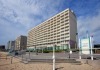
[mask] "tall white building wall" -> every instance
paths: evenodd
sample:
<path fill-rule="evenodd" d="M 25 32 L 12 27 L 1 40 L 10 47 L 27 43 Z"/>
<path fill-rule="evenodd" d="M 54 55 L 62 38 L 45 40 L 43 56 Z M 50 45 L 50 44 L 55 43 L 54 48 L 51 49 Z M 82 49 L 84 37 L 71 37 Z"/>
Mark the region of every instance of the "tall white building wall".
<path fill-rule="evenodd" d="M 54 45 L 55 43 L 57 46 L 61 46 L 58 48 L 62 49 L 66 49 L 68 47 L 69 43 L 71 47 L 75 47 L 76 38 L 77 28 L 77 20 L 74 13 L 69 9 L 67 9 L 63 11 L 54 16 L 47 20 L 35 27 L 31 29 L 28 33 L 27 46 L 30 47 L 39 47 L 37 48 L 46 47 L 50 47 Z"/>

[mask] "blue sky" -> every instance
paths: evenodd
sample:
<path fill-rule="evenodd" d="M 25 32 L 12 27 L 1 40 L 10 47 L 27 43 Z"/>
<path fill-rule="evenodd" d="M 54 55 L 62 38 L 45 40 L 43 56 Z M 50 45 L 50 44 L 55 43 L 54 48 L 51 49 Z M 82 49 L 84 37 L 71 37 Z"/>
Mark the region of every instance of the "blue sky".
<path fill-rule="evenodd" d="M 86 35 L 86 31 L 88 30 L 90 35 L 93 35 L 94 37 L 94 42 L 96 43 L 100 43 L 100 0 L 0 0 L 0 44 L 4 44 L 6 45 L 9 40 L 15 40 L 18 36 L 23 35 L 27 35 L 27 34 L 29 30 L 30 29 L 34 27 L 47 19 L 60 12 L 66 9 L 67 8 L 68 8 L 72 9 L 75 13 L 77 17 L 78 29 L 79 37 L 84 37 Z"/>

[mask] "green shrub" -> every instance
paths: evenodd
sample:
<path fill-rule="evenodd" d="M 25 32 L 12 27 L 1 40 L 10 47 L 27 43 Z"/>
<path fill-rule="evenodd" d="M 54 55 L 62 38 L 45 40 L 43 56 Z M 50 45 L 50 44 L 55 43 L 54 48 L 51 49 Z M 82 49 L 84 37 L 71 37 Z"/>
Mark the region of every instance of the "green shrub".
<path fill-rule="evenodd" d="M 53 50 L 43 50 L 44 53 L 48 53 L 53 52 Z M 61 52 L 66 50 L 55 50 L 55 52 Z"/>
<path fill-rule="evenodd" d="M 43 53 L 49 53 L 49 51 L 48 50 L 44 50 Z"/>

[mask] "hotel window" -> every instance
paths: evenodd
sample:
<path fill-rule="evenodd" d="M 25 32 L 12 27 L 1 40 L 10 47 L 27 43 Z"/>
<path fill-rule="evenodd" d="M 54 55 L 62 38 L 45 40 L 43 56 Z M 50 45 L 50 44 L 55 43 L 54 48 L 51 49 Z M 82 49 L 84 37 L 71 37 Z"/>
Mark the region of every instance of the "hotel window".
<path fill-rule="evenodd" d="M 65 33 L 65 35 L 69 35 L 69 33 Z"/>
<path fill-rule="evenodd" d="M 64 18 L 60 19 L 63 20 L 64 20 Z"/>
<path fill-rule="evenodd" d="M 69 36 L 64 37 L 67 38 L 69 38 Z"/>
<path fill-rule="evenodd" d="M 63 26 L 64 26 L 64 24 L 60 25 Z"/>
<path fill-rule="evenodd" d="M 68 22 L 68 20 L 65 20 L 65 22 Z"/>
<path fill-rule="evenodd" d="M 66 25 L 65 28 L 69 28 L 69 25 Z"/>
<path fill-rule="evenodd" d="M 64 36 L 64 34 L 61 34 L 61 36 Z"/>
<path fill-rule="evenodd" d="M 61 18 L 65 16 L 63 15 L 62 15 Z"/>
<path fill-rule="evenodd" d="M 61 31 L 62 34 L 64 31 Z"/>
<path fill-rule="evenodd" d="M 60 22 L 63 23 L 64 23 L 64 21 Z"/>
<path fill-rule="evenodd" d="M 65 28 L 64 27 L 62 28 L 61 29 L 61 30 Z"/>
<path fill-rule="evenodd" d="M 68 25 L 67 21 L 65 24 L 66 25 Z"/>
<path fill-rule="evenodd" d="M 66 13 L 65 16 L 69 14 L 67 13 Z"/>
<path fill-rule="evenodd" d="M 57 15 L 58 18 L 60 15 Z"/>
<path fill-rule="evenodd" d="M 60 38 L 56 39 L 59 40 L 60 40 Z"/>
<path fill-rule="evenodd" d="M 68 19 L 68 16 L 66 16 L 65 19 Z"/>

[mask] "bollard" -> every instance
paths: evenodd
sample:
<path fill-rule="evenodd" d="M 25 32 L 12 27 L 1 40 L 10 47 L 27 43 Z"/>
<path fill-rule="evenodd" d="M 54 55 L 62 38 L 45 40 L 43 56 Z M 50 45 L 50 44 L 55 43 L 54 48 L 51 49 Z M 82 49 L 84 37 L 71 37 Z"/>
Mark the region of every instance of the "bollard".
<path fill-rule="evenodd" d="M 7 59 L 7 54 L 6 56 L 6 61 Z"/>
<path fill-rule="evenodd" d="M 13 55 L 11 58 L 11 65 L 13 60 Z"/>
<path fill-rule="evenodd" d="M 22 55 L 22 61 L 23 59 L 23 53 Z"/>
<path fill-rule="evenodd" d="M 0 60 L 1 58 L 1 53 L 0 55 Z"/>
<path fill-rule="evenodd" d="M 69 60 L 70 58 L 70 52 L 69 54 Z"/>
<path fill-rule="evenodd" d="M 79 55 L 79 59 L 81 59 L 81 55 Z"/>

